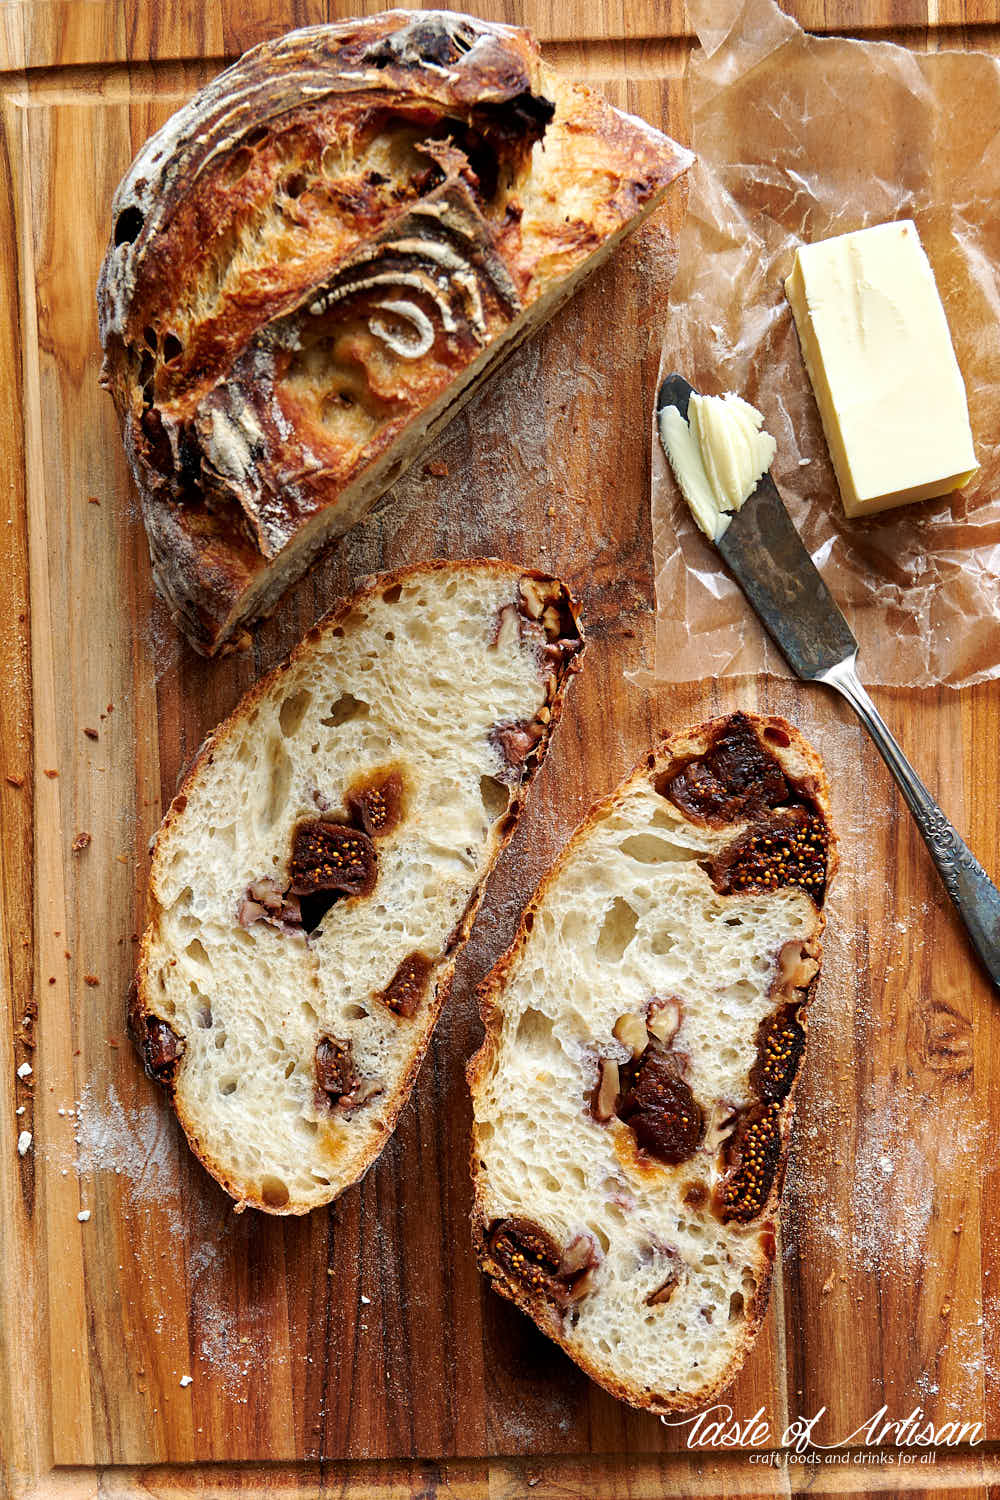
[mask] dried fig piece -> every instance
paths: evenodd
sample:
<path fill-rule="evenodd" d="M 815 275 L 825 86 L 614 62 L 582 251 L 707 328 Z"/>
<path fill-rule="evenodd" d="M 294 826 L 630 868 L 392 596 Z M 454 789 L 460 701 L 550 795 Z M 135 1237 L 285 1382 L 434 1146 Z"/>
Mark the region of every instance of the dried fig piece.
<path fill-rule="evenodd" d="M 720 853 L 703 864 L 718 894 L 770 890 L 796 885 L 811 896 L 817 906 L 822 904 L 825 892 L 827 865 L 828 835 L 822 818 L 801 808 L 793 808 L 778 816 L 754 823 Z"/>
<path fill-rule="evenodd" d="M 412 1018 L 427 990 L 430 976 L 433 969 L 433 961 L 417 950 L 404 958 L 386 987 L 374 997 L 396 1014 L 406 1018 Z"/>
<path fill-rule="evenodd" d="M 379 770 L 349 788 L 344 797 L 344 804 L 353 823 L 361 827 L 371 840 L 386 835 L 399 825 L 403 811 L 403 780 L 399 769 Z"/>
<path fill-rule="evenodd" d="M 786 1098 L 794 1080 L 805 1045 L 805 1031 L 796 1018 L 796 1005 L 787 1003 L 761 1021 L 757 1034 L 757 1058 L 750 1075 L 751 1088 L 758 1098 L 767 1103 L 778 1103 Z"/>
<path fill-rule="evenodd" d="M 355 1067 L 351 1040 L 342 1041 L 330 1036 L 322 1036 L 317 1044 L 315 1055 L 315 1068 L 317 1083 L 317 1102 L 324 1102 L 344 1113 L 349 1113 L 383 1091 L 382 1085 L 375 1079 L 359 1075 Z"/>
<path fill-rule="evenodd" d="M 599 1263 L 596 1245 L 589 1235 L 576 1235 L 564 1252 L 547 1232 L 531 1221 L 523 1218 L 510 1218 L 496 1221 L 487 1237 L 489 1251 L 505 1273 L 532 1294 L 546 1297 L 562 1309 L 579 1300 L 591 1288 L 594 1270 Z"/>
<path fill-rule="evenodd" d="M 289 891 L 301 898 L 329 892 L 350 896 L 368 896 L 374 888 L 377 870 L 375 849 L 367 834 L 353 827 L 317 820 L 299 823 L 293 833 Z"/>
<path fill-rule="evenodd" d="M 704 1115 L 682 1073 L 682 1058 L 653 1039 L 637 1062 L 622 1067 L 622 1092 L 616 1113 L 632 1130 L 640 1148 L 664 1163 L 676 1165 L 690 1158 L 699 1146 L 704 1134 Z"/>
<path fill-rule="evenodd" d="M 328 1098 L 334 1104 L 357 1087 L 358 1077 L 354 1067 L 351 1042 L 338 1040 L 329 1036 L 322 1036 L 317 1045 L 315 1055 L 315 1065 L 318 1087 Z"/>
<path fill-rule="evenodd" d="M 758 1216 L 769 1198 L 780 1163 L 781 1145 L 781 1105 L 773 1102 L 756 1104 L 740 1112 L 735 1129 L 723 1147 L 726 1174 L 717 1188 L 716 1210 L 724 1223 L 733 1220 L 746 1223 Z"/>
<path fill-rule="evenodd" d="M 661 778 L 656 789 L 688 816 L 714 826 L 740 820 L 789 801 L 793 794 L 777 760 L 763 748 L 747 715 L 737 712 L 729 718 L 717 734 L 710 750 L 702 757 L 694 757 L 672 774 Z"/>
<path fill-rule="evenodd" d="M 490 1233 L 488 1249 L 502 1269 L 531 1292 L 561 1298 L 564 1290 L 556 1278 L 563 1253 L 552 1237 L 537 1225 L 524 1218 L 511 1218 L 498 1221 Z"/>
<path fill-rule="evenodd" d="M 136 1013 L 137 1002 L 137 992 L 134 984 L 129 997 L 129 1009 L 128 1020 L 130 1033 L 142 1060 L 147 1075 L 154 1081 L 166 1087 L 172 1080 L 185 1049 L 184 1041 L 165 1020 L 153 1015 Z"/>

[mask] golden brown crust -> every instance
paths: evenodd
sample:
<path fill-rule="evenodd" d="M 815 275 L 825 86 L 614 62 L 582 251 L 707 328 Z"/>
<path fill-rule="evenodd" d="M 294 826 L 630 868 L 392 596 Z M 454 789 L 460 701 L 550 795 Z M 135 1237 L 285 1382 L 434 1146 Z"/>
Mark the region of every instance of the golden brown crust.
<path fill-rule="evenodd" d="M 825 825 L 827 836 L 827 887 L 838 866 L 837 842 L 831 821 L 829 783 L 822 760 L 797 729 L 780 716 L 749 713 L 707 721 L 667 738 L 640 760 L 616 789 L 593 805 L 545 876 L 525 909 L 513 942 L 478 987 L 477 996 L 485 1034 L 481 1047 L 467 1062 L 466 1074 L 473 1100 L 493 1071 L 499 1051 L 503 993 L 510 970 L 523 951 L 536 914 L 571 853 L 637 783 L 656 783 L 693 756 L 703 755 L 719 732 L 737 717 L 747 720 L 759 738 L 768 730 L 777 732 L 778 742 L 768 741 L 766 749 L 780 762 L 790 781 L 805 789 Z M 597 1383 L 631 1405 L 660 1412 L 679 1414 L 694 1412 L 715 1400 L 735 1378 L 757 1339 L 767 1308 L 776 1251 L 776 1234 L 794 1103 L 804 1055 L 803 1050 L 780 1110 L 780 1160 L 767 1198 L 747 1228 L 748 1238 L 757 1237 L 756 1290 L 746 1314 L 742 1341 L 725 1372 L 694 1394 L 674 1393 L 666 1397 L 636 1388 L 584 1357 L 567 1334 L 559 1311 L 545 1295 L 528 1293 L 489 1252 L 487 1216 L 474 1140 L 472 1151 L 472 1170 L 475 1188 L 471 1227 L 476 1256 L 493 1289 L 518 1306 Z M 807 1036 L 809 1005 L 819 976 L 815 976 L 803 993 L 795 1016 Z M 826 921 L 821 907 L 817 911 L 815 955 L 821 959 L 820 938 Z"/>
<path fill-rule="evenodd" d="M 312 1205 L 276 1207 L 266 1202 L 246 1184 L 234 1181 L 202 1145 L 176 1094 L 176 1067 L 154 1068 L 147 1046 L 149 1025 L 168 1025 L 157 1012 L 151 977 L 150 953 L 156 939 L 159 908 L 156 897 L 158 855 L 187 806 L 188 798 L 210 765 L 217 745 L 245 724 L 260 701 L 297 660 L 365 601 L 414 577 L 456 568 L 480 567 L 494 576 L 560 582 L 544 572 L 495 559 L 476 558 L 459 561 L 439 560 L 405 567 L 371 578 L 312 627 L 285 660 L 255 683 L 230 716 L 206 738 L 189 764 L 152 843 L 147 922 L 140 946 L 136 975 L 127 1002 L 127 1028 L 149 1075 L 164 1088 L 195 1154 L 209 1172 L 236 1201 L 238 1212 L 249 1206 L 269 1213 L 300 1214 L 310 1211 Z M 501 853 L 510 841 L 532 782 L 546 756 L 553 733 L 562 715 L 566 691 L 586 649 L 578 603 L 561 583 L 565 603 L 582 643 L 578 651 L 558 669 L 555 693 L 549 703 L 550 716 L 521 782 L 511 789 L 511 802 L 497 829 L 499 835 L 492 859 L 481 881 L 471 893 L 462 917 L 452 933 L 442 959 L 434 966 L 432 987 L 420 1010 L 424 1039 L 384 1110 L 384 1127 L 373 1143 L 359 1177 L 379 1156 L 411 1091 L 439 1014 L 450 995 L 457 958 L 474 922 L 486 883 Z"/>
<path fill-rule="evenodd" d="M 393 12 L 355 22 L 309 28 L 256 48 L 202 91 L 143 147 L 115 195 L 111 238 L 97 289 L 105 372 L 141 499 L 157 587 L 196 649 L 213 655 L 273 603 L 324 546 L 348 529 L 414 457 L 463 392 L 538 315 L 539 320 L 615 238 L 649 210 L 690 159 L 674 142 L 545 69 L 530 33 L 445 12 Z"/>

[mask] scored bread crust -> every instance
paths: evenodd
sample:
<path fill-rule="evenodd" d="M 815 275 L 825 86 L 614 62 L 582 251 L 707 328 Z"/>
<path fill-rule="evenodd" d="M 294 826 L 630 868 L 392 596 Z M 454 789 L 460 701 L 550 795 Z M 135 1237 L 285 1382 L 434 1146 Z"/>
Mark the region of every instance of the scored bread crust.
<path fill-rule="evenodd" d="M 542 1290 L 531 1290 L 490 1249 L 491 1228 L 506 1218 L 532 1220 L 532 1203 L 513 1204 L 498 1218 L 480 1134 L 485 1116 L 486 1093 L 494 1078 L 503 1077 L 504 997 L 530 947 L 532 934 L 566 871 L 607 821 L 621 811 L 635 789 L 660 785 L 687 762 L 704 756 L 720 733 L 739 719 L 751 726 L 759 741 L 770 730 L 766 747 L 796 789 L 804 790 L 826 828 L 826 889 L 838 866 L 837 844 L 830 817 L 829 784 L 821 758 L 799 731 L 781 717 L 744 713 L 705 722 L 668 737 L 638 763 L 618 787 L 592 807 L 528 903 L 513 942 L 479 986 L 478 999 L 486 1036 L 466 1068 L 473 1104 L 472 1170 L 475 1188 L 472 1215 L 473 1240 L 478 1261 L 496 1291 L 514 1303 L 571 1356 L 591 1378 L 619 1398 L 635 1406 L 663 1413 L 692 1413 L 716 1399 L 734 1379 L 757 1338 L 767 1307 L 776 1250 L 777 1222 L 787 1156 L 790 1125 L 805 1050 L 804 1045 L 780 1108 L 780 1153 L 769 1191 L 746 1228 L 745 1258 L 751 1269 L 754 1289 L 724 1369 L 689 1390 L 657 1390 L 617 1370 L 614 1359 L 598 1358 L 581 1344 L 563 1310 Z M 822 903 L 814 909 L 815 919 L 807 950 L 816 957 L 817 971 L 797 996 L 795 1018 L 807 1038 L 809 1006 L 817 984 L 825 919 Z M 723 825 L 718 838 L 731 842 L 751 825 L 745 820 Z M 769 994 L 776 995 L 775 1008 L 786 997 L 775 981 Z M 587 1295 L 599 1296 L 599 1287 Z"/>
<path fill-rule="evenodd" d="M 175 1110 L 193 1151 L 208 1171 L 235 1200 L 238 1213 L 248 1207 L 279 1214 L 302 1214 L 332 1199 L 366 1172 L 381 1152 L 410 1093 L 438 1017 L 451 992 L 457 958 L 467 938 L 495 862 L 511 838 L 529 788 L 547 752 L 551 737 L 562 715 L 566 691 L 582 660 L 585 644 L 576 601 L 560 581 L 541 571 L 492 558 L 455 561 L 443 560 L 408 566 L 371 578 L 308 631 L 286 659 L 251 688 L 227 719 L 203 742 L 185 772 L 152 844 L 147 919 L 127 1008 L 128 1030 L 150 1077 L 161 1085 Z M 281 698 L 284 680 L 327 639 L 342 633 L 355 614 L 386 595 L 440 575 L 459 577 L 475 573 L 477 587 L 498 583 L 511 586 L 513 598 L 533 581 L 557 592 L 565 617 L 575 628 L 578 641 L 551 670 L 541 703 L 547 713 L 519 774 L 512 765 L 508 804 L 492 824 L 485 846 L 488 854 L 461 912 L 432 966 L 425 996 L 416 1015 L 408 1020 L 412 1049 L 407 1062 L 378 1101 L 381 1122 L 360 1159 L 353 1160 L 349 1176 L 302 1202 L 291 1195 L 285 1203 L 269 1200 L 260 1183 L 239 1175 L 201 1136 L 191 1108 L 186 1106 L 177 1089 L 186 1052 L 162 1065 L 150 1027 L 173 1020 L 158 996 L 155 980 L 164 960 L 162 925 L 165 913 L 159 897 L 160 877 L 183 844 L 190 805 L 205 782 L 217 754 L 255 722 L 260 707 Z M 177 959 L 167 948 L 166 963 Z"/>
<path fill-rule="evenodd" d="M 194 647 L 208 656 L 232 646 L 328 544 L 355 523 L 472 394 L 494 363 L 547 317 L 654 206 L 692 157 L 664 135 L 547 69 L 530 32 L 449 12 L 395 12 L 309 28 L 258 45 L 201 91 L 145 144 L 114 195 L 111 238 L 97 285 L 104 382 L 112 394 L 142 506 L 156 586 Z"/>

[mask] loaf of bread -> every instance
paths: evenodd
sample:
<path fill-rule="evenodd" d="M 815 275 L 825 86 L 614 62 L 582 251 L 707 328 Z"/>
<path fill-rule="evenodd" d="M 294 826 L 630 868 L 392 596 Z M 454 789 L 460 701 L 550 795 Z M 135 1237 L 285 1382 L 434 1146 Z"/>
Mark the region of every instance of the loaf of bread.
<path fill-rule="evenodd" d="M 257 685 L 201 748 L 162 823 L 152 851 L 148 919 L 129 1008 L 130 1030 L 149 1073 L 165 1087 L 195 1153 L 238 1204 L 292 1215 L 327 1202 L 360 1177 L 380 1153 L 411 1088 L 491 867 L 508 838 L 532 777 L 544 755 L 583 646 L 575 608 L 560 582 L 506 563 L 478 561 L 428 564 L 379 578 L 316 626 L 286 662 Z"/>
<path fill-rule="evenodd" d="M 242 638 L 324 546 L 343 534 L 399 476 L 505 352 L 540 323 L 650 210 L 692 158 L 667 137 L 545 68 L 529 32 L 447 12 L 395 12 L 308 28 L 258 46 L 196 95 L 141 150 L 113 197 L 111 237 L 97 287 L 104 368 L 142 504 L 156 586 L 195 648 L 209 655 Z"/>
<path fill-rule="evenodd" d="M 792 1100 L 805 1042 L 807 1009 L 817 981 L 825 893 L 835 862 L 827 783 L 819 757 L 783 719 L 737 714 L 667 738 L 584 822 L 526 909 L 516 940 L 481 987 L 486 1039 L 468 1069 L 474 1104 L 474 1233 L 479 1259 L 495 1288 L 522 1308 L 596 1380 L 625 1401 L 661 1412 L 690 1412 L 716 1397 L 737 1372 L 759 1329 L 768 1299 Z"/>

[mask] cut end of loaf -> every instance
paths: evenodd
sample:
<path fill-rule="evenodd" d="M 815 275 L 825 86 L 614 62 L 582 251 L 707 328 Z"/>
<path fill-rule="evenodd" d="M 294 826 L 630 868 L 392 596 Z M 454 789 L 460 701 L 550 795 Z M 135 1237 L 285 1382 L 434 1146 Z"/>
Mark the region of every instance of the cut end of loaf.
<path fill-rule="evenodd" d="M 668 738 L 586 819 L 528 906 L 517 939 L 480 989 L 486 1040 L 468 1068 L 473 1101 L 474 1238 L 480 1263 L 496 1288 L 528 1314 L 596 1380 L 630 1403 L 661 1412 L 694 1411 L 726 1388 L 752 1345 L 766 1311 L 792 1102 L 819 968 L 823 901 L 836 861 L 826 778 L 819 757 L 792 726 L 777 718 L 738 713 Z"/>
<path fill-rule="evenodd" d="M 106 380 L 119 412 L 128 457 L 140 492 L 157 588 L 196 649 L 209 656 L 230 647 L 328 545 L 344 534 L 396 480 L 505 353 L 545 319 L 623 235 L 642 220 L 691 158 L 666 137 L 544 68 L 529 33 L 446 13 L 396 13 L 338 26 L 310 28 L 256 48 L 202 91 L 146 144 L 118 190 L 98 294 Z"/>

